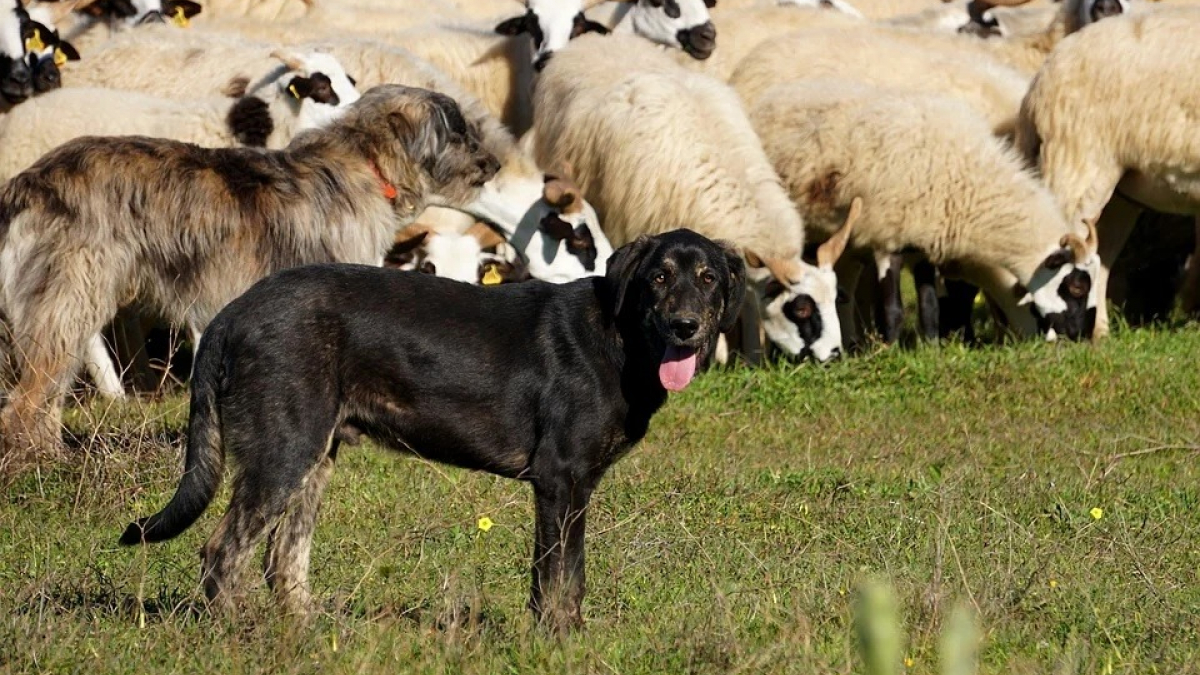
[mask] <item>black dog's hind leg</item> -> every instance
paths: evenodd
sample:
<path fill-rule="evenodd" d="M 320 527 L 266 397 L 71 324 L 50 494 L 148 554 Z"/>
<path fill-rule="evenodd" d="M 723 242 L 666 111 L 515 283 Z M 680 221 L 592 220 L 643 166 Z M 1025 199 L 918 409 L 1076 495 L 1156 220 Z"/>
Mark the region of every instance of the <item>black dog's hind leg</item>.
<path fill-rule="evenodd" d="M 584 543 L 586 524 L 586 512 L 591 495 L 601 476 L 578 478 L 568 475 L 572 472 L 565 468 L 561 471 L 534 482 L 536 526 L 532 578 L 531 608 L 540 621 L 561 632 L 582 625 L 581 605 L 585 590 L 585 558 Z"/>
<path fill-rule="evenodd" d="M 339 443 L 335 438 L 328 453 L 307 476 L 301 488 L 293 497 L 284 516 L 270 533 L 263 562 L 265 577 L 279 604 L 288 612 L 300 616 L 306 616 L 311 610 L 311 594 L 308 582 L 308 574 L 312 540 L 322 495 L 332 475 Z"/>
<path fill-rule="evenodd" d="M 203 550 L 202 578 L 208 600 L 221 610 L 233 607 L 240 579 L 254 551 L 289 508 L 308 487 L 305 482 L 315 480 L 323 486 L 330 468 L 318 469 L 327 458 L 334 415 L 327 424 L 315 423 L 320 414 L 307 421 L 297 418 L 280 420 L 266 410 L 260 409 L 235 421 L 226 419 L 224 439 L 227 448 L 234 451 L 241 460 L 241 469 L 234 483 L 232 496 L 228 510 Z M 299 553 L 298 538 L 284 536 L 289 545 L 284 548 L 292 554 Z M 281 560 L 275 569 L 294 570 L 296 560 Z"/>

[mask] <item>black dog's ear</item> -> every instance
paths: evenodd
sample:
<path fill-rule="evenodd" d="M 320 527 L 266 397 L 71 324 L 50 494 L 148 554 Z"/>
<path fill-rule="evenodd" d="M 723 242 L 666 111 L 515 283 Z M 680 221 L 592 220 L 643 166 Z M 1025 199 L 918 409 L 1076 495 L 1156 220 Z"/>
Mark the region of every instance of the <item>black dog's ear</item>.
<path fill-rule="evenodd" d="M 494 32 L 501 35 L 510 36 L 516 36 L 528 32 L 528 20 L 531 14 L 527 12 L 526 14 L 505 20 L 495 26 Z"/>
<path fill-rule="evenodd" d="M 643 235 L 634 241 L 619 248 L 608 258 L 606 277 L 614 293 L 613 304 L 613 316 L 619 316 L 626 303 L 629 287 L 642 263 L 653 248 L 653 240 L 647 235 Z"/>
<path fill-rule="evenodd" d="M 728 270 L 728 276 L 723 311 L 719 325 L 720 332 L 724 333 L 733 330 L 743 305 L 746 291 L 746 278 L 745 265 L 741 255 L 731 244 L 718 240 L 717 244 L 722 248 Z"/>

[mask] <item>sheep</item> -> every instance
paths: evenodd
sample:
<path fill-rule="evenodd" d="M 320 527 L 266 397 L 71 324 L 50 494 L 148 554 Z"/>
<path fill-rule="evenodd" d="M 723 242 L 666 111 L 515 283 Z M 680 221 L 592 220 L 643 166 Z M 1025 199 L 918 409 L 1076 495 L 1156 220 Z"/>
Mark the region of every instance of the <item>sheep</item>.
<path fill-rule="evenodd" d="M 616 246 L 645 235 L 685 226 L 712 238 L 727 239 L 744 250 L 753 268 L 758 261 L 769 267 L 774 278 L 791 283 L 790 297 L 806 307 L 798 319 L 811 320 L 814 308 L 824 322 L 825 332 L 808 341 L 776 341 L 791 352 L 810 351 L 823 362 L 841 351 L 841 338 L 835 311 L 836 291 L 832 270 L 802 263 L 804 225 L 773 171 L 733 91 L 715 79 L 684 69 L 654 44 L 629 36 L 581 36 L 555 55 L 540 76 L 534 95 L 535 124 L 522 141 L 542 165 L 571 164 L 582 191 L 597 209 L 610 239 Z M 780 336 L 771 322 L 766 324 L 774 339 Z"/>
<path fill-rule="evenodd" d="M 766 92 L 748 112 L 770 158 L 812 233 L 829 235 L 856 195 L 864 201 L 863 217 L 852 233 L 851 247 L 871 253 L 885 277 L 893 254 L 914 250 L 938 266 L 959 270 L 964 277 L 983 288 L 1003 308 L 1012 325 L 1023 334 L 1043 333 L 1048 337 L 1079 337 L 1096 300 L 1088 278 L 1095 270 L 1094 236 L 1080 237 L 1081 229 L 1067 221 L 1050 191 L 1033 176 L 1007 144 L 993 136 L 987 122 L 961 102 L 948 97 L 886 89 L 837 80 L 812 80 L 782 84 Z"/>
<path fill-rule="evenodd" d="M 1021 100 L 1028 85 L 1028 78 L 990 58 L 964 59 L 958 51 L 936 45 L 916 46 L 899 31 L 861 27 L 853 29 L 814 30 L 797 32 L 762 44 L 745 57 L 731 76 L 730 82 L 748 108 L 754 107 L 763 93 L 782 82 L 819 78 L 839 78 L 871 85 L 902 88 L 917 92 L 940 93 L 958 98 L 986 117 L 994 133 L 1007 137 L 1013 133 Z"/>
<path fill-rule="evenodd" d="M 717 31 L 708 10 L 716 6 L 716 0 L 623 0 L 619 1 L 584 4 L 588 15 L 614 33 L 621 34 L 633 33 L 657 44 L 683 51 L 691 57 L 701 61 L 710 57 L 716 48 Z"/>
<path fill-rule="evenodd" d="M 294 55 L 277 52 L 271 55 L 285 63 L 285 74 L 277 79 L 269 103 L 253 95 L 234 102 L 220 97 L 184 102 L 116 90 L 85 88 L 64 88 L 40 96 L 19 107 L 0 121 L 0 145 L 6 149 L 0 159 L 0 181 L 8 179 L 30 166 L 46 152 L 71 139 L 86 135 L 142 135 L 174 139 L 209 147 L 227 147 L 242 144 L 278 149 L 286 146 L 298 131 L 325 125 L 340 113 L 340 109 L 358 99 L 360 95 L 338 62 L 331 55 L 315 52 Z"/>
<path fill-rule="evenodd" d="M 437 275 L 472 284 L 493 285 L 523 281 L 530 278 L 527 269 L 505 243 L 504 238 L 483 223 L 475 223 L 464 233 L 439 232 L 419 220 L 396 235 L 396 244 L 385 259 L 385 266 Z M 490 253 L 485 249 L 504 249 L 505 252 Z"/>
<path fill-rule="evenodd" d="M 201 11 L 201 5 L 191 0 L 96 0 L 84 4 L 72 14 L 74 20 L 56 24 L 64 35 L 79 49 L 88 52 L 112 37 L 137 27 L 169 22 L 172 27 L 186 28 Z"/>
<path fill-rule="evenodd" d="M 19 0 L 0 0 L 0 93 L 1 103 L 7 107 L 20 103 L 33 94 L 32 73 L 26 58 L 25 38 L 23 33 L 24 11 Z"/>
<path fill-rule="evenodd" d="M 1192 75 L 1200 64 L 1200 47 L 1194 39 L 1200 27 L 1200 9 L 1176 7 L 1135 15 L 1106 19 L 1063 40 L 1038 73 L 1022 104 L 1016 144 L 1027 160 L 1036 165 L 1066 214 L 1072 218 L 1098 218 L 1100 269 L 1095 283 L 1102 298 L 1107 288 L 1107 276 L 1141 210 L 1148 208 L 1168 213 L 1200 215 L 1200 129 L 1195 102 L 1200 99 L 1200 82 Z M 1102 338 L 1110 332 L 1106 306 L 1099 305 L 1093 338 Z"/>
<path fill-rule="evenodd" d="M 729 8 L 719 5 L 710 12 L 720 36 L 719 48 L 705 61 L 697 61 L 682 53 L 677 53 L 676 60 L 681 64 L 704 72 L 726 82 L 743 58 L 761 44 L 774 44 L 774 38 L 801 30 L 837 28 L 857 29 L 869 25 L 859 14 L 821 6 L 809 7 L 780 5 L 740 8 Z"/>

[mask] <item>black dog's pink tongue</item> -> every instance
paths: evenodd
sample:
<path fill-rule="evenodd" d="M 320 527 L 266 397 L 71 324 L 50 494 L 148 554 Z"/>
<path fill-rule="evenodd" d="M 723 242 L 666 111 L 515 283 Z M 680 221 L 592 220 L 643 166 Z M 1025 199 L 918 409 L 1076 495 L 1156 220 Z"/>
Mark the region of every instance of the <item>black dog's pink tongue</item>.
<path fill-rule="evenodd" d="M 659 370 L 660 381 L 665 389 L 676 392 L 683 390 L 694 377 L 696 369 L 696 353 L 694 349 L 672 346 L 667 346 Z"/>

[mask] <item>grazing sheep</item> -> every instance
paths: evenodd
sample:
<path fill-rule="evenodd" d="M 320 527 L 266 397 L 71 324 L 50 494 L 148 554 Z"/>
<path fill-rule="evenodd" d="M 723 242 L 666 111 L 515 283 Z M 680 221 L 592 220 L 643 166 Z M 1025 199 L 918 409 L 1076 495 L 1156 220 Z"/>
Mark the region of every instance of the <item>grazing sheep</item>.
<path fill-rule="evenodd" d="M 531 278 L 521 261 L 507 254 L 486 252 L 490 249 L 506 248 L 505 239 L 484 223 L 476 223 L 463 233 L 437 231 L 419 221 L 396 235 L 396 243 L 384 261 L 384 265 L 444 277 L 473 284 L 492 285 L 522 281 Z"/>
<path fill-rule="evenodd" d="M 26 8 L 27 14 L 26 25 L 23 31 L 27 36 L 24 41 L 31 68 L 35 92 L 39 94 L 62 87 L 61 67 L 69 61 L 78 61 L 81 57 L 73 44 L 61 38 L 60 33 L 56 27 L 62 19 L 75 5 L 74 0 L 65 2 L 33 2 Z"/>
<path fill-rule="evenodd" d="M 1051 338 L 1061 334 L 1076 339 L 1084 333 L 1089 312 L 1096 306 L 1089 279 L 1096 265 L 1092 242 L 1083 240 L 1061 212 L 1051 192 L 1024 169 L 1021 159 L 1002 141 L 994 137 L 985 121 L 960 102 L 947 97 L 888 90 L 833 79 L 783 84 L 763 94 L 749 115 L 786 187 L 805 218 L 810 232 L 826 236 L 835 230 L 854 197 L 862 196 L 864 214 L 851 235 L 851 247 L 872 254 L 883 276 L 888 274 L 891 255 L 914 250 L 934 265 L 959 268 L 964 277 L 985 289 L 1004 309 L 1012 325 L 1026 335 L 1038 330 Z M 898 304 L 898 295 L 886 299 Z"/>
<path fill-rule="evenodd" d="M 708 10 L 716 5 L 716 0 L 623 0 L 584 5 L 589 17 L 608 28 L 611 32 L 619 34 L 635 34 L 655 43 L 683 51 L 694 59 L 703 60 L 709 58 L 716 48 L 717 31 Z"/>
<path fill-rule="evenodd" d="M 275 54 L 288 69 L 261 98 L 253 95 L 237 100 L 214 98 L 185 102 L 114 90 L 87 88 L 65 88 L 40 96 L 19 107 L 0 120 L 0 145 L 6 149 L 0 159 L 0 182 L 24 170 L 51 149 L 80 136 L 140 135 L 172 139 L 209 147 L 230 147 L 240 144 L 278 149 L 286 146 L 297 132 L 326 125 L 360 95 L 334 57 L 316 52 L 297 55 Z"/>
<path fill-rule="evenodd" d="M 1039 167 L 1044 179 L 1069 218 L 1098 218 L 1100 267 L 1095 286 L 1104 298 L 1108 273 L 1142 209 L 1151 208 L 1164 213 L 1200 215 L 1200 117 L 1197 113 L 1200 83 L 1191 75 L 1200 64 L 1200 44 L 1194 39 L 1200 29 L 1200 9 L 1178 7 L 1107 19 L 1063 40 L 1038 73 L 1022 105 L 1016 143 L 1027 160 Z M 1110 331 L 1106 306 L 1099 306 L 1094 337 L 1103 337 Z"/>
<path fill-rule="evenodd" d="M 271 271 L 310 263 L 335 261 L 381 264 L 397 229 L 413 221 L 427 203 L 456 207 L 472 200 L 500 166 L 494 156 L 479 146 L 479 133 L 448 96 L 392 84 L 373 88 L 325 129 L 301 134 L 284 150 L 205 148 L 170 140 L 141 137 L 82 137 L 59 147 L 0 189 L 0 304 L 9 322 L 19 378 L 7 406 L 0 414 L 0 433 L 5 451 L 0 464 L 26 461 L 29 452 L 56 447 L 63 388 L 86 344 L 123 304 L 138 300 L 198 333 L 226 303 Z"/>
<path fill-rule="evenodd" d="M 534 95 L 535 126 L 523 141 L 542 165 L 571 164 L 581 189 L 597 210 L 612 242 L 619 246 L 640 236 L 686 227 L 710 237 L 728 240 L 747 251 L 752 264 L 760 257 L 779 281 L 793 282 L 790 290 L 801 292 L 819 310 L 795 317 L 826 329 L 798 346 L 794 342 L 780 346 L 807 351 L 824 361 L 841 350 L 841 338 L 835 311 L 836 289 L 831 273 L 800 262 L 804 239 L 803 222 L 783 190 L 734 93 L 727 86 L 710 77 L 684 69 L 660 49 L 646 41 L 627 36 L 581 36 L 555 55 L 540 77 Z"/>

